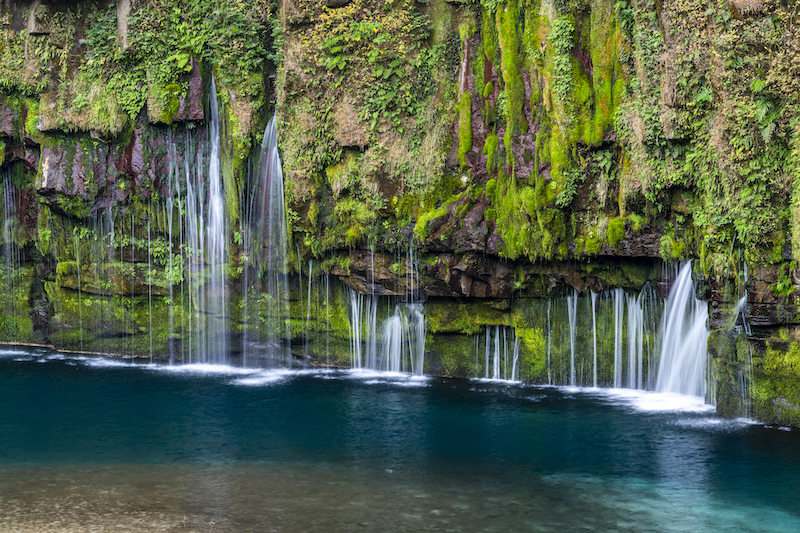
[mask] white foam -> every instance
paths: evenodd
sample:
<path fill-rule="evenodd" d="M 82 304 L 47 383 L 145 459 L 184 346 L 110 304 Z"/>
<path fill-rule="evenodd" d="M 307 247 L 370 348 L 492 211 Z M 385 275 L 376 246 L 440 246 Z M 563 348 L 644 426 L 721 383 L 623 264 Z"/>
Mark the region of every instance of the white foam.
<path fill-rule="evenodd" d="M 110 359 L 99 357 L 86 357 L 80 356 L 71 358 L 73 360 L 82 362 L 88 366 L 104 368 L 109 367 L 126 367 L 143 366 L 138 364 L 137 364 L 130 360 L 116 359 Z"/>
<path fill-rule="evenodd" d="M 18 350 L 6 350 L 0 349 L 0 357 L 9 357 L 7 356 L 13 357 L 30 356 L 33 355 L 29 352 Z"/>
<path fill-rule="evenodd" d="M 715 417 L 697 417 L 675 420 L 672 424 L 679 427 L 694 429 L 731 430 L 739 429 L 754 424 L 751 420 L 742 418 L 732 419 L 727 419 Z"/>
<path fill-rule="evenodd" d="M 472 378 L 473 381 L 484 383 L 491 383 L 507 385 L 522 385 L 521 381 L 515 380 L 498 379 L 488 378 Z"/>
<path fill-rule="evenodd" d="M 427 376 L 416 376 L 411 374 L 399 372 L 388 372 L 365 369 L 351 369 L 344 372 L 341 376 L 350 379 L 358 380 L 368 385 L 383 384 L 390 384 L 409 387 L 422 386 L 426 385 L 428 381 Z"/>
<path fill-rule="evenodd" d="M 659 393 L 648 391 L 629 389 L 591 389 L 591 393 L 603 396 L 640 411 L 653 412 L 681 412 L 704 413 L 715 412 L 715 406 L 706 404 L 703 398 L 675 393 Z"/>
<path fill-rule="evenodd" d="M 261 386 L 270 385 L 286 381 L 302 372 L 303 371 L 294 371 L 286 369 L 281 369 L 277 370 L 264 370 L 258 371 L 247 377 L 238 378 L 233 380 L 231 383 L 235 385 L 254 386 Z"/>
<path fill-rule="evenodd" d="M 192 363 L 193 364 L 171 365 L 158 365 L 160 364 L 147 365 L 147 367 L 161 371 L 179 373 L 213 374 L 216 375 L 245 375 L 258 373 L 263 370 L 256 368 L 250 368 L 236 367 L 228 365 Z"/>

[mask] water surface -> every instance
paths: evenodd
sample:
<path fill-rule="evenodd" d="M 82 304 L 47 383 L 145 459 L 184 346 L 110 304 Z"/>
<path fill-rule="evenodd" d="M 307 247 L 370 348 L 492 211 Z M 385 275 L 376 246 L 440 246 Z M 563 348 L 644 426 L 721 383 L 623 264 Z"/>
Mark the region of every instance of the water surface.
<path fill-rule="evenodd" d="M 712 409 L 688 398 L 626 391 L 535 387 L 499 382 L 450 380 L 355 372 L 267 372 L 211 366 L 163 367 L 97 359 L 70 358 L 51 353 L 6 351 L 0 358 L 0 530 L 13 532 L 122 531 L 499 531 L 800 531 L 800 441 L 796 431 L 716 418 Z"/>

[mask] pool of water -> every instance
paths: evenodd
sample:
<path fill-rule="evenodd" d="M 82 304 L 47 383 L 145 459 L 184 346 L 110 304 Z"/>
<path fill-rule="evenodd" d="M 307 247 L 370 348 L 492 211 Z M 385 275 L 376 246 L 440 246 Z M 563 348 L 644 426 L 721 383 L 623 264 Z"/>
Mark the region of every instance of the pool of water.
<path fill-rule="evenodd" d="M 73 358 L 47 352 L 0 351 L 0 530 L 9 532 L 160 531 L 284 532 L 395 531 L 800 531 L 800 433 L 716 416 L 711 408 L 691 398 L 625 391 L 525 386 L 501 382 L 451 380 L 356 372 L 273 372 L 206 366 L 168 367 L 99 359 Z"/>

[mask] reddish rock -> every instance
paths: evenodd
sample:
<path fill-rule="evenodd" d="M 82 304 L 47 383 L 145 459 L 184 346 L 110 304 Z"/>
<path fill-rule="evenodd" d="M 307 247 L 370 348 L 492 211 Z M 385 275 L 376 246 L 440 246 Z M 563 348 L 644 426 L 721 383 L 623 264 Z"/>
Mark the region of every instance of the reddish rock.
<path fill-rule="evenodd" d="M 8 137 L 14 137 L 13 126 L 13 114 L 10 108 L 6 104 L 4 100 L 0 100 L 0 135 Z"/>

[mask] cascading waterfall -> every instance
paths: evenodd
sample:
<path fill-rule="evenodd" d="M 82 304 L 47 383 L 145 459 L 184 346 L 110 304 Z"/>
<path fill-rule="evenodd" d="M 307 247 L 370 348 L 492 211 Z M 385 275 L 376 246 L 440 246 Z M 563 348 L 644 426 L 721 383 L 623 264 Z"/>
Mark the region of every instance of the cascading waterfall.
<path fill-rule="evenodd" d="M 593 291 L 590 291 L 591 298 L 593 342 L 593 382 L 592 386 L 596 388 L 597 386 L 597 322 L 596 317 L 597 297 L 597 293 Z"/>
<path fill-rule="evenodd" d="M 552 336 L 551 319 L 551 315 L 552 299 L 548 298 L 547 303 L 547 322 L 546 326 L 547 330 L 547 362 L 548 384 L 552 384 L 553 383 L 551 370 L 552 366 L 551 361 L 551 350 Z"/>
<path fill-rule="evenodd" d="M 6 312 L 8 317 L 14 317 L 16 310 L 16 299 L 20 286 L 21 264 L 19 247 L 15 244 L 15 234 L 18 223 L 17 214 L 17 195 L 9 173 L 5 171 L 3 179 L 3 200 L 4 214 L 3 233 L 4 275 L 4 293 L 6 300 Z M 12 319 L 2 326 L 12 335 L 16 333 L 16 325 Z"/>
<path fill-rule="evenodd" d="M 512 364 L 511 381 L 519 381 L 519 359 L 520 343 L 520 339 L 515 336 L 514 339 L 514 343 L 512 355 Z"/>
<path fill-rule="evenodd" d="M 614 345 L 613 388 L 622 388 L 622 367 L 623 345 L 623 329 L 624 297 L 624 291 L 620 287 L 612 291 L 614 326 Z"/>
<path fill-rule="evenodd" d="M 477 377 L 481 377 L 494 380 L 519 381 L 519 361 L 520 339 L 516 336 L 514 328 L 506 326 L 495 325 L 497 326 L 486 326 L 484 332 L 484 341 L 480 341 L 481 333 L 475 335 L 476 362 L 483 358 L 483 376 L 478 373 Z M 509 344 L 511 344 L 511 354 L 509 359 Z"/>
<path fill-rule="evenodd" d="M 372 293 L 368 295 L 361 295 L 350 289 L 349 306 L 352 368 L 394 372 L 409 372 L 420 377 L 424 371 L 424 360 L 426 328 L 423 305 L 419 302 L 417 286 L 416 259 L 412 240 L 410 240 L 406 260 L 406 301 L 387 302 L 387 311 L 381 327 L 378 327 L 379 317 L 379 297 Z M 371 280 L 370 287 L 374 289 L 374 250 L 371 249 Z"/>
<path fill-rule="evenodd" d="M 628 350 L 627 387 L 633 389 L 637 388 L 642 389 L 643 365 L 644 331 L 644 312 L 642 304 L 642 300 L 643 292 L 637 296 L 629 295 L 626 298 L 628 313 L 628 326 L 627 330 L 628 336 Z"/>
<path fill-rule="evenodd" d="M 387 314 L 379 329 L 378 325 L 379 299 L 376 295 L 363 295 L 349 289 L 349 310 L 352 368 L 394 372 L 409 372 L 420 377 L 423 373 L 424 362 L 425 322 L 421 304 L 395 304 L 392 312 Z"/>
<path fill-rule="evenodd" d="M 738 385 L 741 395 L 741 407 L 740 412 L 742 417 L 749 418 L 752 416 L 752 388 L 753 376 L 752 343 L 746 343 L 747 350 L 744 361 L 740 361 L 738 373 Z M 748 293 L 747 284 L 749 280 L 747 262 L 743 261 L 741 270 L 742 274 L 739 278 L 739 285 L 742 289 L 743 295 L 737 303 L 737 323 L 740 323 L 740 329 L 744 334 L 748 336 L 752 334 L 751 328 L 748 318 Z"/>
<path fill-rule="evenodd" d="M 349 292 L 349 322 L 350 334 L 352 367 L 356 369 L 360 369 L 362 364 L 362 343 L 361 339 L 362 327 L 362 307 L 364 296 L 350 289 Z"/>
<path fill-rule="evenodd" d="M 700 397 L 704 397 L 706 392 L 706 371 L 708 330 L 706 325 L 708 317 L 707 304 L 696 298 L 694 285 L 691 276 L 691 262 L 687 262 L 681 268 L 667 299 L 660 329 L 661 343 L 661 355 L 656 388 L 657 392 L 671 392 Z"/>
<path fill-rule="evenodd" d="M 248 222 L 245 229 L 249 232 L 243 240 L 245 256 L 255 268 L 256 279 L 245 278 L 243 300 L 246 307 L 245 316 L 256 311 L 260 315 L 250 322 L 262 322 L 263 326 L 251 331 L 246 328 L 243 337 L 244 364 L 248 366 L 281 367 L 292 367 L 291 347 L 283 340 L 290 338 L 289 317 L 289 298 L 287 264 L 287 230 L 282 167 L 279 153 L 275 115 L 266 126 L 260 152 L 257 169 L 253 174 L 250 201 L 242 218 Z M 251 284 L 259 289 L 250 294 Z"/>
<path fill-rule="evenodd" d="M 228 259 L 227 244 L 227 218 L 225 210 L 225 199 L 223 195 L 220 159 L 220 122 L 215 83 L 212 76 L 210 100 L 211 119 L 209 125 L 209 134 L 210 152 L 208 160 L 208 193 L 206 211 L 206 224 L 205 233 L 207 241 L 207 252 L 206 261 L 209 266 L 208 281 L 205 289 L 206 313 L 215 319 L 206 323 L 206 353 L 203 359 L 205 362 L 224 363 L 228 362 L 225 280 L 225 272 Z"/>
<path fill-rule="evenodd" d="M 226 364 L 230 362 L 228 297 L 227 288 L 229 226 L 221 164 L 221 123 L 215 84 L 212 78 L 209 99 L 209 121 L 204 133 L 187 133 L 184 140 L 170 137 L 167 152 L 166 187 L 168 191 L 162 210 L 156 209 L 151 200 L 147 228 L 147 273 L 150 346 L 152 358 L 154 326 L 152 322 L 155 295 L 153 291 L 153 231 L 158 231 L 158 224 L 150 226 L 160 213 L 163 218 L 165 249 L 164 256 L 165 279 L 170 303 L 176 297 L 175 290 L 179 286 L 181 308 L 192 307 L 192 314 L 181 313 L 180 324 L 176 324 L 175 308 L 169 307 L 167 349 L 170 362 Z M 112 209 L 107 207 L 96 232 L 102 240 L 109 240 L 106 257 L 99 262 L 110 264 L 114 261 L 114 222 Z M 130 254 L 133 259 L 135 241 L 142 243 L 134 234 L 135 221 L 131 217 Z M 131 300 L 135 298 L 134 287 L 137 279 L 131 274 Z M 181 354 L 175 352 L 176 342 L 182 337 Z M 183 334 L 175 334 L 178 327 Z"/>
<path fill-rule="evenodd" d="M 400 372 L 403 357 L 403 318 L 397 306 L 394 315 L 390 316 L 384 321 L 382 351 L 386 360 L 386 370 L 393 372 Z"/>
<path fill-rule="evenodd" d="M 540 338 L 542 363 L 546 366 L 547 383 L 574 386 L 608 386 L 617 388 L 654 389 L 658 350 L 657 335 L 663 304 L 652 285 L 646 283 L 638 294 L 628 294 L 621 288 L 598 292 L 579 293 L 573 289 L 564 296 L 541 301 L 531 306 L 530 323 L 536 338 Z M 565 321 L 554 321 L 552 316 L 565 316 Z"/>
<path fill-rule="evenodd" d="M 576 373 L 575 364 L 576 346 L 577 324 L 577 315 L 578 291 L 574 290 L 572 295 L 567 297 L 567 304 L 570 338 L 570 377 L 569 386 L 576 386 Z"/>

